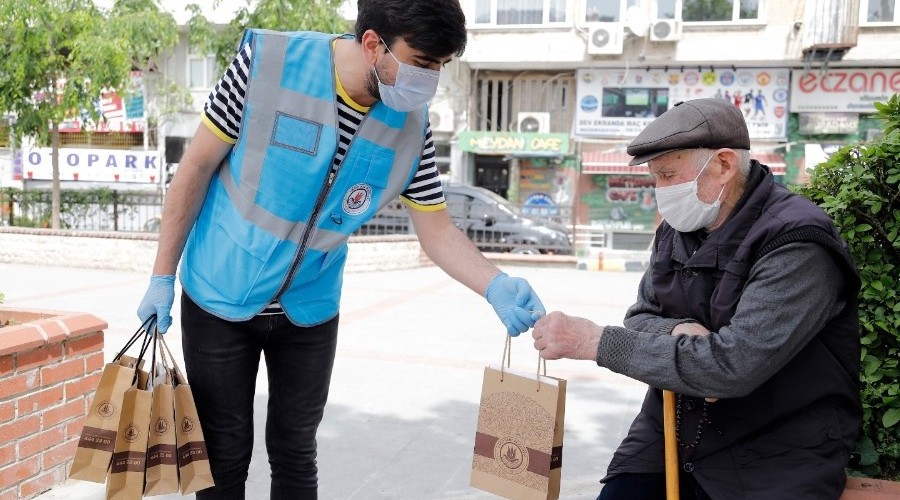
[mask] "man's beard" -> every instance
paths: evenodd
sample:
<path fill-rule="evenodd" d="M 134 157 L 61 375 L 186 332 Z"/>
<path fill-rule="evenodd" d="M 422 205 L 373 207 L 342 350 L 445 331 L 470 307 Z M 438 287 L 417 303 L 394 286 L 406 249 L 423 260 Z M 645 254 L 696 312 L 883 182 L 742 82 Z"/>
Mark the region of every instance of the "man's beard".
<path fill-rule="evenodd" d="M 380 92 L 378 86 L 378 81 L 375 76 L 374 69 L 368 73 L 365 83 L 365 88 L 371 97 L 377 100 L 381 100 Z"/>

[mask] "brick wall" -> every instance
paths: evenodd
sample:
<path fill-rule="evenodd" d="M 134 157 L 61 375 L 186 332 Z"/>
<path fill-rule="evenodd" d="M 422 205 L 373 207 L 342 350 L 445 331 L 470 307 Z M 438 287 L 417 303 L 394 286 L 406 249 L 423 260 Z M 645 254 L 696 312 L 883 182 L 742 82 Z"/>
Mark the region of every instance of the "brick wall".
<path fill-rule="evenodd" d="M 0 324 L 11 323 L 0 329 L 0 500 L 28 499 L 64 482 L 71 464 L 86 414 L 104 364 L 103 347 L 103 332 L 107 327 L 107 323 L 93 315 L 15 310 L 0 307 Z"/>

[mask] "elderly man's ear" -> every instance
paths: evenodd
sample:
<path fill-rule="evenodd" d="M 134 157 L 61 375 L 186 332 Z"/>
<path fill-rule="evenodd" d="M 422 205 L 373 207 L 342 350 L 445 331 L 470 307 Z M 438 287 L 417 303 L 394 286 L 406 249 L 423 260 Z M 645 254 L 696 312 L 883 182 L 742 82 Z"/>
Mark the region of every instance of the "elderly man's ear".
<path fill-rule="evenodd" d="M 740 156 L 734 150 L 727 148 L 723 148 L 715 151 L 716 161 L 716 166 L 719 170 L 719 173 L 722 178 L 723 185 L 727 183 L 740 174 L 740 164 L 739 166 Z"/>

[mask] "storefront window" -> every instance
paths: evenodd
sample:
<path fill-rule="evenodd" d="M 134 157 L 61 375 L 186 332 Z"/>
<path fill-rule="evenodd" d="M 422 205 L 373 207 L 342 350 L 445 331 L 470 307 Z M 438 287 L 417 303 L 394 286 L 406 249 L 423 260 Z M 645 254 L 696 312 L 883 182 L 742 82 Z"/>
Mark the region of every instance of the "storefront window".
<path fill-rule="evenodd" d="M 449 143 L 441 143 L 435 142 L 435 165 L 440 175 L 449 175 L 451 167 L 451 158 L 450 160 L 451 148 Z"/>

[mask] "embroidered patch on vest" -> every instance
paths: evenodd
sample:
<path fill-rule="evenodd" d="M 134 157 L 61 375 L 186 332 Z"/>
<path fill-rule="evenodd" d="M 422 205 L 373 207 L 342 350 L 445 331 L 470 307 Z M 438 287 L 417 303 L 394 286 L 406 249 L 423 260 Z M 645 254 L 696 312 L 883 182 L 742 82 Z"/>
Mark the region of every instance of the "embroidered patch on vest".
<path fill-rule="evenodd" d="M 343 209 L 347 214 L 356 215 L 365 212 L 370 205 L 372 193 L 372 189 L 368 184 L 360 183 L 351 187 L 345 196 L 343 203 Z"/>

